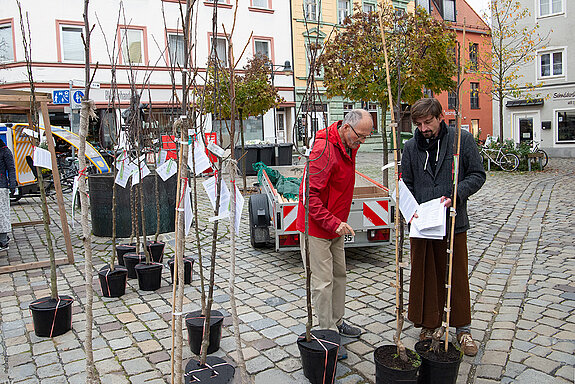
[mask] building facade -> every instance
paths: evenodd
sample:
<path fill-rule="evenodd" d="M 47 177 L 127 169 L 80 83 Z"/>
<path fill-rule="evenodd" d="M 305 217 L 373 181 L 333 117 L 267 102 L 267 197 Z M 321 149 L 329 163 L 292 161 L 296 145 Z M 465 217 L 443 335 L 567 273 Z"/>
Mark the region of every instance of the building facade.
<path fill-rule="evenodd" d="M 461 51 L 461 63 L 467 68 L 462 73 L 462 82 L 459 93 L 459 101 L 461 105 L 461 124 L 462 128 L 483 139 L 493 134 L 492 101 L 489 91 L 492 83 L 478 74 L 480 57 L 489 57 L 491 53 L 489 44 L 484 44 L 490 35 L 490 28 L 465 0 L 417 0 L 417 5 L 422 6 L 438 19 L 442 19 L 448 22 L 455 32 Z M 457 92 L 453 91 L 448 91 L 434 95 L 442 104 L 446 124 L 453 127 L 456 125 Z M 463 39 L 465 28 L 465 42 Z"/>
<path fill-rule="evenodd" d="M 310 72 L 310 58 L 320 54 L 322 48 L 335 30 L 342 28 L 344 19 L 352 14 L 355 5 L 359 5 L 363 12 L 370 12 L 378 10 L 377 5 L 382 0 L 292 0 L 294 69 L 295 91 L 295 96 L 297 112 L 297 130 L 296 134 L 301 141 L 305 129 L 312 132 L 343 118 L 346 111 L 355 108 L 363 108 L 369 111 L 374 121 L 374 126 L 377 131 L 381 131 L 381 110 L 375 102 L 366 101 L 362 102 L 347 100 L 341 97 L 335 97 L 328 99 L 325 95 L 325 90 L 321 69 L 315 76 L 317 91 L 313 105 L 306 102 L 302 104 L 309 88 L 308 80 Z M 398 9 L 405 10 L 410 0 L 394 0 L 393 5 Z M 310 49 L 317 49 L 314 54 Z"/>
<path fill-rule="evenodd" d="M 521 81 L 537 84 L 537 88 L 518 99 L 506 100 L 504 106 L 504 136 L 518 142 L 534 141 L 552 157 L 575 157 L 575 35 L 570 21 L 575 17 L 575 4 L 568 0 L 520 0 L 522 6 L 530 11 L 530 16 L 522 20 L 517 29 L 525 26 L 532 29 L 534 25 L 539 25 L 539 35 L 549 37 L 544 47 L 537 51 L 533 61 L 521 67 L 519 74 L 523 76 Z"/>
<path fill-rule="evenodd" d="M 141 96 L 141 105 L 151 107 L 157 123 L 178 105 L 181 99 L 181 65 L 183 61 L 184 44 L 180 7 L 185 7 L 186 0 L 99 0 L 90 2 L 90 22 L 95 25 L 91 40 L 90 63 L 95 75 L 90 97 L 95 101 L 101 124 L 108 124 L 122 114 L 111 117 L 105 114 L 112 94 L 111 77 L 112 63 L 116 64 L 119 104 L 120 109 L 126 109 L 130 102 L 130 77 L 132 77 Z M 72 98 L 80 96 L 84 78 L 83 17 L 83 2 L 76 1 L 55 0 L 48 2 L 23 2 L 23 13 L 28 12 L 33 73 L 36 91 L 53 93 L 53 102 L 49 107 L 52 125 L 69 125 L 70 106 L 64 92 L 71 91 Z M 238 71 L 245 66 L 249 57 L 257 53 L 267 55 L 274 65 L 272 80 L 285 102 L 261 116 L 246 119 L 246 140 L 286 141 L 288 136 L 286 127 L 293 125 L 294 115 L 294 102 L 291 39 L 290 5 L 288 1 L 272 0 L 250 0 L 239 3 L 233 42 Z M 208 58 L 214 47 L 219 60 L 229 67 L 225 34 L 231 32 L 236 3 L 229 0 L 205 0 L 196 2 L 194 9 L 194 43 L 192 66 L 198 70 L 200 88 L 205 78 Z M 15 1 L 0 0 L 0 88 L 29 90 L 18 8 Z M 96 129 L 99 140 L 105 144 L 109 139 L 103 129 Z M 213 10 L 217 10 L 217 29 L 215 35 L 212 25 Z M 213 117 L 207 116 L 205 125 L 207 132 L 212 129 Z"/>

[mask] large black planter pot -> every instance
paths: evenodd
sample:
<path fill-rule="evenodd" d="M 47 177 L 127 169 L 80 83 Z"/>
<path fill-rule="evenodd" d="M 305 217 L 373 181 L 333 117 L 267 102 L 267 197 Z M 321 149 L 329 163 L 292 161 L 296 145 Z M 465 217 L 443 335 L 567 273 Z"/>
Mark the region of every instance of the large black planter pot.
<path fill-rule="evenodd" d="M 419 384 L 456 384 L 459 367 L 463 357 L 463 351 L 455 346 L 453 343 L 449 343 L 447 355 L 444 351 L 444 341 L 441 342 L 440 351 L 437 355 L 431 349 L 431 340 L 426 340 L 415 343 L 415 351 L 421 356 L 422 362 L 420 369 L 418 381 Z"/>
<path fill-rule="evenodd" d="M 302 364 L 304 375 L 312 384 L 329 384 L 334 382 L 337 365 L 337 359 L 340 342 L 340 336 L 338 332 L 331 330 L 315 330 L 311 332 L 313 336 L 310 342 L 305 341 L 305 332 L 299 336 L 297 342 L 298 347 L 302 360 Z"/>
<path fill-rule="evenodd" d="M 163 260 L 163 256 L 165 244 L 164 242 L 156 241 L 147 241 L 147 247 L 153 261 L 156 262 L 161 263 Z"/>
<path fill-rule="evenodd" d="M 127 281 L 127 275 L 128 271 L 125 267 L 118 265 L 115 266 L 114 270 L 111 270 L 109 265 L 105 265 L 99 270 L 98 274 L 103 297 L 120 297 L 125 294 L 125 292 Z"/>
<path fill-rule="evenodd" d="M 128 278 L 132 279 L 137 278 L 135 267 L 137 264 L 144 263 L 146 260 L 145 254 L 141 253 L 128 253 L 124 255 L 124 260 L 125 266 L 128 272 L 127 274 Z"/>
<path fill-rule="evenodd" d="M 418 371 L 421 364 L 421 357 L 415 352 L 409 349 L 406 350 L 408 358 L 408 362 L 403 362 L 397 355 L 397 349 L 396 345 L 385 345 L 377 348 L 374 352 L 374 360 L 376 368 L 376 384 L 416 384 Z"/>
<path fill-rule="evenodd" d="M 234 376 L 235 368 L 224 360 L 218 357 L 208 356 L 205 365 L 201 365 L 199 361 L 192 359 L 186 364 L 184 378 L 185 376 L 185 384 L 209 383 L 214 384 L 225 384 L 230 382 Z"/>
<path fill-rule="evenodd" d="M 155 291 L 161 287 L 161 278 L 163 265 L 160 263 L 151 263 L 149 264 L 143 263 L 135 265 L 135 268 L 137 275 L 139 285 L 139 289 L 143 291 Z"/>
<path fill-rule="evenodd" d="M 60 295 L 58 299 L 53 299 L 49 297 L 40 298 L 30 303 L 29 308 L 32 314 L 34 329 L 36 336 L 43 337 L 53 337 L 61 335 L 72 329 L 72 310 L 73 298 L 66 295 Z"/>
<path fill-rule="evenodd" d="M 185 318 L 185 321 L 188 332 L 188 338 L 190 349 L 195 355 L 200 355 L 202 342 L 204 333 L 205 319 L 200 310 L 188 313 Z M 222 313 L 216 310 L 212 310 L 210 320 L 210 329 L 209 344 L 207 353 L 210 354 L 216 352 L 219 348 L 220 344 L 223 319 Z"/>
<path fill-rule="evenodd" d="M 130 243 L 132 244 L 121 244 L 116 246 L 116 253 L 117 259 L 119 264 L 123 266 L 125 265 L 124 260 L 124 255 L 128 253 L 135 253 L 136 251 L 136 247 L 135 243 Z"/>
<path fill-rule="evenodd" d="M 88 175 L 92 230 L 95 236 L 112 237 L 112 202 L 114 179 L 113 173 Z M 160 207 L 160 233 L 173 232 L 175 228 L 175 209 L 177 178 L 172 177 L 165 182 L 159 179 L 158 188 Z M 116 186 L 116 236 L 120 238 L 130 237 L 132 230 L 132 220 L 130 208 L 130 181 L 126 187 Z M 143 206 L 145 218 L 147 235 L 156 234 L 157 213 L 156 206 L 155 177 L 159 177 L 153 171 L 143 179 L 143 193 L 144 197 Z M 139 232 L 142 228 L 140 211 L 138 206 Z"/>
<path fill-rule="evenodd" d="M 184 257 L 184 284 L 191 284 L 192 278 L 192 271 L 193 267 L 194 259 L 190 257 Z M 169 259 L 168 264 L 170 269 L 172 280 L 172 284 L 174 284 L 174 259 Z"/>

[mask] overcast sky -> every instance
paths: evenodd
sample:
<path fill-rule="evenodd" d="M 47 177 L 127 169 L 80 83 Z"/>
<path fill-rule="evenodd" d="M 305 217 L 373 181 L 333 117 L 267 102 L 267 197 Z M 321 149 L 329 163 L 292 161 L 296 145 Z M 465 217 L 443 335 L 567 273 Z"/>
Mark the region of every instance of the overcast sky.
<path fill-rule="evenodd" d="M 488 10 L 489 6 L 489 1 L 491 0 L 466 0 L 467 3 L 477 12 L 479 16 L 483 17 L 483 12 Z M 489 22 L 489 20 L 485 20 L 483 21 Z"/>

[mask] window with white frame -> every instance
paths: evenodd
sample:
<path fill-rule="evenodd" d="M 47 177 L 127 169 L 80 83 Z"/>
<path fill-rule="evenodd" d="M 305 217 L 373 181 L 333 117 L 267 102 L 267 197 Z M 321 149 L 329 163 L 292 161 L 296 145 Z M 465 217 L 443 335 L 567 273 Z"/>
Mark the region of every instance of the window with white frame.
<path fill-rule="evenodd" d="M 430 0 L 416 0 L 415 5 L 421 7 L 427 11 L 427 13 L 430 13 L 431 8 L 430 7 Z"/>
<path fill-rule="evenodd" d="M 268 0 L 252 0 L 252 5 L 253 7 L 269 9 L 269 5 Z"/>
<path fill-rule="evenodd" d="M 343 24 L 346 17 L 350 16 L 350 1 L 348 0 L 338 0 L 337 5 L 338 24 Z"/>
<path fill-rule="evenodd" d="M 227 40 L 223 37 L 212 38 L 211 41 L 212 45 L 211 50 L 211 57 L 217 59 L 223 67 L 227 67 Z"/>
<path fill-rule="evenodd" d="M 540 71 L 539 73 L 541 78 L 557 76 L 563 76 L 563 50 L 556 50 L 558 51 L 544 52 L 539 54 L 539 59 Z"/>
<path fill-rule="evenodd" d="M 374 2 L 372 1 L 366 1 L 364 0 L 362 10 L 363 8 L 363 12 L 367 13 L 374 12 L 376 11 L 376 7 Z"/>
<path fill-rule="evenodd" d="M 563 0 L 538 0 L 539 2 L 539 15 L 542 16 L 547 16 L 557 14 L 559 14 L 563 12 Z"/>
<path fill-rule="evenodd" d="M 307 20 L 312 20 L 316 21 L 319 20 L 319 7 L 318 0 L 304 0 L 304 9 L 305 15 L 304 15 Z"/>
<path fill-rule="evenodd" d="M 175 66 L 183 67 L 185 63 L 185 45 L 184 36 L 180 34 L 170 33 L 172 34 L 168 34 L 168 45 L 169 53 L 170 65 Z"/>
<path fill-rule="evenodd" d="M 455 0 L 443 0 L 443 16 L 444 20 L 449 21 L 456 21 L 456 13 Z"/>
<path fill-rule="evenodd" d="M 121 47 L 122 61 L 123 63 L 140 64 L 144 64 L 143 51 L 143 31 L 139 29 L 134 29 L 123 28 L 121 31 Z"/>
<path fill-rule="evenodd" d="M 82 38 L 83 28 L 79 26 L 60 25 L 61 53 L 63 62 L 84 62 L 84 46 Z"/>
<path fill-rule="evenodd" d="M 254 53 L 255 55 L 259 55 L 267 57 L 269 59 L 271 59 L 270 52 L 270 41 L 268 40 L 261 40 L 255 39 L 254 42 Z"/>
<path fill-rule="evenodd" d="M 10 62 L 14 61 L 14 50 L 12 25 L 10 22 L 5 24 L 0 24 L 0 63 Z"/>

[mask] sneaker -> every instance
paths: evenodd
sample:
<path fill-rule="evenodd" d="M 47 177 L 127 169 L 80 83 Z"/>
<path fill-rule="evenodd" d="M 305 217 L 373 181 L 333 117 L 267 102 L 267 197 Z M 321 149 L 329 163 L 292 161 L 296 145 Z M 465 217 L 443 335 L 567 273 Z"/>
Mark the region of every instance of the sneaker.
<path fill-rule="evenodd" d="M 0 251 L 5 251 L 9 250 L 8 242 L 4 243 L 6 244 L 0 244 Z"/>
<path fill-rule="evenodd" d="M 338 351 L 338 358 L 337 356 L 338 361 L 341 360 L 347 359 L 348 357 L 347 351 L 343 345 L 340 345 Z"/>
<path fill-rule="evenodd" d="M 472 338 L 471 334 L 467 332 L 462 332 L 456 336 L 460 345 L 463 351 L 466 356 L 475 356 L 478 352 L 478 348 L 476 344 Z"/>
<path fill-rule="evenodd" d="M 341 336 L 349 337 L 350 338 L 359 338 L 362 332 L 360 329 L 355 327 L 351 326 L 344 322 L 342 322 L 342 324 L 338 326 L 337 327 L 339 332 Z"/>
<path fill-rule="evenodd" d="M 435 331 L 435 329 L 426 328 L 422 328 L 422 329 L 419 336 L 419 340 L 422 341 L 427 340 L 431 340 Z"/>

